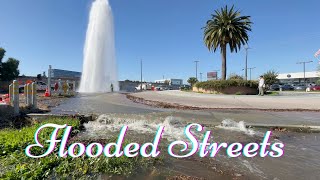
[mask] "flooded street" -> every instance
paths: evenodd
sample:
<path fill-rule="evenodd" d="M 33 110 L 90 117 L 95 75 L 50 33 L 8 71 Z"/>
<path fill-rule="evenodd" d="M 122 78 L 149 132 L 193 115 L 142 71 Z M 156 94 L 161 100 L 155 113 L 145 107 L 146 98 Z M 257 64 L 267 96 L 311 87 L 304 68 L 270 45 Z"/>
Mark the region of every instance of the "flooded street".
<path fill-rule="evenodd" d="M 117 137 L 122 126 L 127 125 L 128 129 L 125 139 L 143 143 L 152 142 L 158 127 L 165 126 L 160 147 L 161 155 L 164 160 L 164 164 L 152 171 L 141 175 L 145 179 L 162 179 L 168 175 L 182 175 L 210 179 L 318 179 L 320 166 L 320 134 L 316 133 L 309 133 L 281 131 L 273 131 L 269 142 L 281 142 L 285 144 L 284 155 L 280 158 L 272 158 L 268 156 L 264 158 L 257 156 L 253 158 L 249 158 L 242 156 L 235 158 L 228 157 L 225 150 L 221 150 L 215 157 L 207 157 L 201 158 L 197 155 L 184 159 L 179 159 L 169 156 L 167 150 L 170 143 L 177 140 L 189 141 L 184 134 L 184 130 L 185 126 L 191 123 L 198 123 L 206 126 L 203 132 L 193 132 L 200 142 L 202 141 L 204 132 L 211 131 L 210 142 L 225 143 L 231 143 L 238 142 L 242 144 L 246 144 L 254 142 L 259 143 L 263 140 L 266 131 L 271 129 L 255 128 L 247 128 L 245 124 L 300 125 L 320 125 L 320 113 L 312 112 L 276 112 L 223 110 L 215 111 L 208 110 L 198 111 L 187 111 L 181 110 L 153 108 L 143 105 L 134 103 L 129 100 L 123 94 L 95 94 L 93 95 L 80 95 L 67 101 L 56 108 L 52 109 L 52 113 L 57 114 L 96 114 L 100 117 L 95 121 L 85 124 L 86 130 L 80 134 L 80 139 L 105 139 Z M 177 147 L 176 151 L 181 150 Z"/>

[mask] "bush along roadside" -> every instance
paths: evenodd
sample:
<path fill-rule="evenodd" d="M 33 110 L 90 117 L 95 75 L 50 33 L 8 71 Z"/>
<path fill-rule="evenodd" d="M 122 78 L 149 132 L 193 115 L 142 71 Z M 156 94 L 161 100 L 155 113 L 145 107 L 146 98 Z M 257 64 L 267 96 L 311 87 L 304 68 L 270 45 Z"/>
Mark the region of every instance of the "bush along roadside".
<path fill-rule="evenodd" d="M 216 80 L 201 82 L 196 83 L 195 86 L 195 87 L 200 88 L 211 91 L 221 91 L 224 89 L 232 87 L 247 87 L 257 89 L 258 87 L 258 82 L 256 81 L 248 81 L 240 79 L 231 79 L 227 80 Z"/>
<path fill-rule="evenodd" d="M 100 156 L 96 158 L 89 158 L 85 156 L 77 158 L 68 157 L 64 158 L 60 158 L 57 154 L 60 144 L 55 148 L 55 152 L 48 156 L 38 159 L 34 159 L 27 156 L 24 151 L 27 146 L 35 143 L 34 138 L 34 134 L 38 128 L 42 125 L 50 123 L 62 125 L 67 124 L 73 127 L 72 134 L 71 132 L 72 139 L 77 139 L 76 134 L 80 132 L 81 123 L 78 119 L 72 118 L 64 118 L 62 119 L 49 119 L 40 123 L 36 123 L 31 126 L 25 127 L 21 129 L 8 129 L 0 130 L 0 179 L 46 179 L 50 178 L 67 179 L 95 179 L 97 175 L 102 174 L 115 175 L 119 175 L 127 177 L 132 175 L 139 170 L 154 166 L 157 163 L 161 161 L 161 158 L 143 158 L 139 156 L 133 158 L 129 158 L 124 156 L 119 158 L 108 158 L 104 156 Z M 46 128 L 41 131 L 38 137 L 40 143 L 48 147 L 48 143 L 44 143 L 51 135 L 52 129 Z M 46 149 L 46 148 L 34 150 L 33 154 L 43 154 Z M 59 131 L 58 135 L 58 139 L 62 139 L 63 131 Z M 103 143 L 114 142 L 114 140 L 101 140 Z M 124 144 L 129 144 L 129 142 L 125 140 Z"/>

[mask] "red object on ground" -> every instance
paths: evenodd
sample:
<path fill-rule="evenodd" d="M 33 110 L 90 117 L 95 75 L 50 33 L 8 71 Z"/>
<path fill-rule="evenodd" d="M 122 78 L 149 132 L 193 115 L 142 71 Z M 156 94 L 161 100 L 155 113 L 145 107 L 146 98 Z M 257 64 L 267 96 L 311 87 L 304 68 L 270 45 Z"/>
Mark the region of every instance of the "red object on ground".
<path fill-rule="evenodd" d="M 2 96 L 2 99 L 0 96 L 0 102 L 7 103 L 5 104 L 10 104 L 10 99 L 8 94 L 6 94 Z"/>
<path fill-rule="evenodd" d="M 316 91 L 320 91 L 320 85 L 316 85 L 316 86 L 311 87 L 311 90 Z"/>
<path fill-rule="evenodd" d="M 50 97 L 50 92 L 49 94 L 48 88 L 46 88 L 45 95 L 45 97 Z"/>
<path fill-rule="evenodd" d="M 154 91 L 155 89 L 154 85 L 153 87 L 152 85 L 151 90 Z"/>

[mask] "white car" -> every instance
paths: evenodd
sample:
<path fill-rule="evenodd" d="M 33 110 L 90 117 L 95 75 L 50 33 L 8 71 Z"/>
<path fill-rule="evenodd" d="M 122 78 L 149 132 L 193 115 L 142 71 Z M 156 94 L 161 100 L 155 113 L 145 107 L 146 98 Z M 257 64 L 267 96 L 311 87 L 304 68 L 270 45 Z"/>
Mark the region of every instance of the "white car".
<path fill-rule="evenodd" d="M 142 90 L 151 90 L 152 85 L 150 84 L 142 84 Z M 138 91 L 141 91 L 141 84 L 140 84 L 136 87 L 134 88 Z"/>

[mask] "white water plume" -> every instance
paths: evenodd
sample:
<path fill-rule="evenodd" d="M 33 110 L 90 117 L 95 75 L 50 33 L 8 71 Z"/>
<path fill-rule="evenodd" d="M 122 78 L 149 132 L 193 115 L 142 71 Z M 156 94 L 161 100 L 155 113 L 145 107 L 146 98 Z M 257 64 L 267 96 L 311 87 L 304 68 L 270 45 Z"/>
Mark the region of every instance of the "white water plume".
<path fill-rule="evenodd" d="M 95 0 L 92 5 L 89 18 L 89 22 L 87 30 L 85 45 L 84 50 L 84 57 L 83 68 L 80 87 L 79 92 L 87 93 L 104 92 L 111 92 L 112 87 L 115 92 L 119 90 L 117 70 L 115 51 L 114 30 L 113 17 L 111 8 L 108 0 Z"/>
<path fill-rule="evenodd" d="M 122 127 L 124 126 L 128 126 L 128 130 L 137 132 L 142 133 L 149 133 L 154 134 L 160 126 L 164 126 L 165 128 L 164 132 L 163 133 L 163 137 L 166 138 L 171 141 L 176 140 L 186 139 L 185 135 L 184 134 L 184 130 L 185 126 L 181 123 L 179 118 L 174 117 L 170 116 L 166 117 L 164 121 L 151 121 L 143 119 L 129 118 L 122 118 L 114 117 L 107 115 L 100 115 L 96 121 L 90 122 L 87 124 L 85 124 L 85 127 L 88 132 L 93 131 L 91 132 L 102 131 L 106 131 L 108 130 L 114 132 L 119 132 Z"/>
<path fill-rule="evenodd" d="M 244 132 L 246 134 L 250 135 L 254 135 L 256 134 L 254 130 L 246 128 L 246 126 L 244 122 L 245 121 L 236 122 L 232 120 L 228 119 L 226 119 L 222 121 L 221 125 L 217 126 L 219 128 L 227 130 L 236 131 Z"/>

